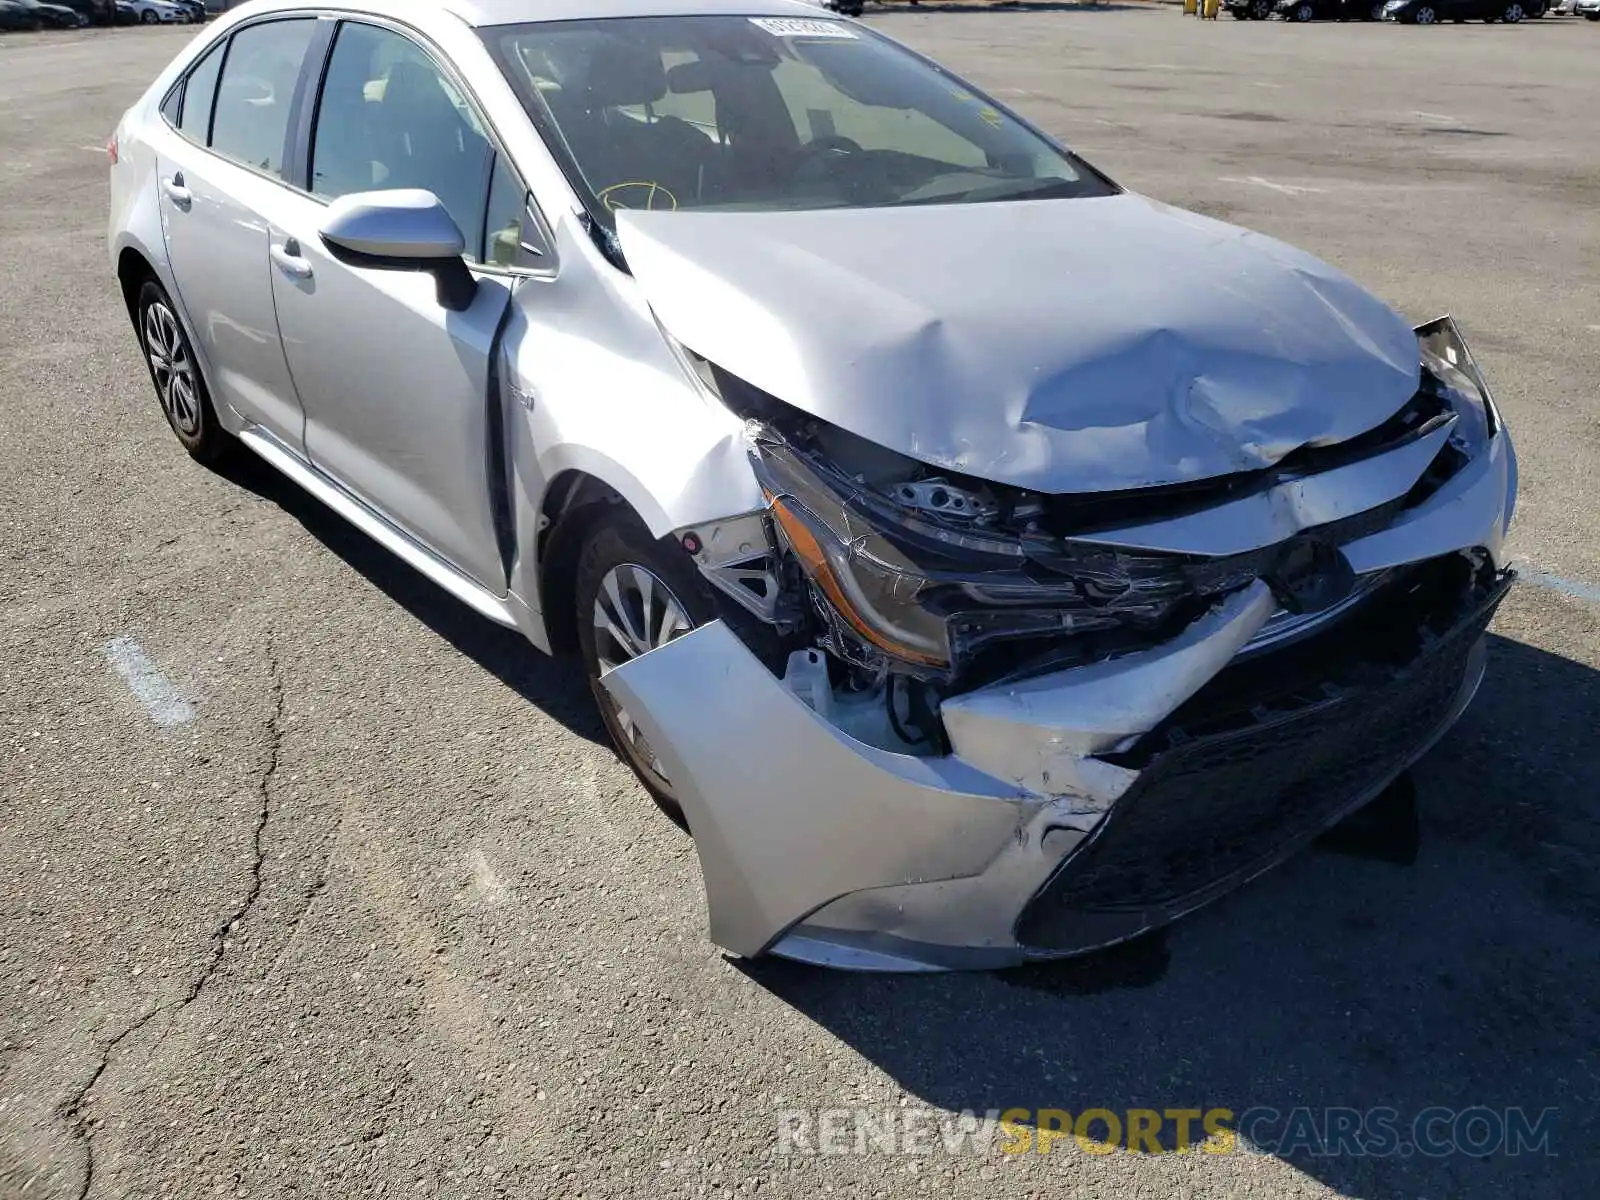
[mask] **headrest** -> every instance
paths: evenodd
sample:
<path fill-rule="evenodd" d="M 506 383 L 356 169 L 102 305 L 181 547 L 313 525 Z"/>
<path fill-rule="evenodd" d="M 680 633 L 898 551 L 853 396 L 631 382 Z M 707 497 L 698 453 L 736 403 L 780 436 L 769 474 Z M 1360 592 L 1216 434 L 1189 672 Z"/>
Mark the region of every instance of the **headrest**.
<path fill-rule="evenodd" d="M 676 64 L 665 72 L 669 91 L 675 94 L 691 94 L 708 92 L 713 90 L 717 81 L 717 73 L 710 62 L 703 59 Z"/>
<path fill-rule="evenodd" d="M 597 47 L 589 67 L 585 93 L 590 108 L 620 107 L 654 103 L 668 94 L 667 75 L 658 52 L 617 38 L 608 38 Z"/>

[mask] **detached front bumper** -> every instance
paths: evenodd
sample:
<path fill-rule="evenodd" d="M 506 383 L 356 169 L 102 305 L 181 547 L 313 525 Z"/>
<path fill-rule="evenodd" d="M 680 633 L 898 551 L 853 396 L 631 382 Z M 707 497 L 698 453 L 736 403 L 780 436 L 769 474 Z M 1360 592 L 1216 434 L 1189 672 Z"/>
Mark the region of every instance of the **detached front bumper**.
<path fill-rule="evenodd" d="M 989 968 L 1084 951 L 1129 938 L 1206 903 L 1284 859 L 1378 793 L 1443 734 L 1469 703 L 1483 674 L 1483 633 L 1512 579 L 1499 560 L 1515 488 L 1515 454 L 1502 431 L 1474 461 L 1393 525 L 1343 547 L 1351 566 L 1374 585 L 1357 605 L 1285 647 L 1263 645 L 1275 607 L 1259 584 L 1235 594 L 1173 641 L 1153 650 L 948 699 L 942 715 L 954 752 L 934 758 L 892 753 L 857 741 L 804 703 L 719 621 L 610 671 L 602 681 L 645 731 L 674 784 L 701 857 L 712 940 L 742 957 L 770 952 L 838 967 L 881 970 Z M 1388 645 L 1382 629 L 1419 616 L 1414 646 Z"/>

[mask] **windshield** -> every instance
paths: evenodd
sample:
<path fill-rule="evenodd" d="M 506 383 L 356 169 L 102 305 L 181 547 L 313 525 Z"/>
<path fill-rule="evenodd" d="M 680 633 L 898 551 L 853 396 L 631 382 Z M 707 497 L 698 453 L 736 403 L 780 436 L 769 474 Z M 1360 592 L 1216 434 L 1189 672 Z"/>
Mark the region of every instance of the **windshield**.
<path fill-rule="evenodd" d="M 618 209 L 759 211 L 956 203 L 1107 195 L 1117 190 L 1109 182 L 1035 133 L 960 80 L 860 26 L 836 20 L 726 16 L 678 16 L 549 22 L 486 29 L 483 34 L 596 219 L 611 230 Z"/>

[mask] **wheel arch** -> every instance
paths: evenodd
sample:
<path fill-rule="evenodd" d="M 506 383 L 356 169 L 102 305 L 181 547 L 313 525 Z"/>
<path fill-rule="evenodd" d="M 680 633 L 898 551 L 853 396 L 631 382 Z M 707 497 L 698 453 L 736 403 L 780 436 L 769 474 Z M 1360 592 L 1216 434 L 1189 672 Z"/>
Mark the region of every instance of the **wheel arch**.
<path fill-rule="evenodd" d="M 131 245 L 126 245 L 118 252 L 116 270 L 121 291 L 130 319 L 136 318 L 135 309 L 139 292 L 146 281 L 162 282 L 153 263 L 141 250 Z"/>
<path fill-rule="evenodd" d="M 577 564 L 589 534 L 606 516 L 625 512 L 647 530 L 651 525 L 623 493 L 602 477 L 582 468 L 568 467 L 551 479 L 540 503 L 536 551 L 539 608 L 552 654 L 575 653 L 578 647 L 575 604 Z"/>

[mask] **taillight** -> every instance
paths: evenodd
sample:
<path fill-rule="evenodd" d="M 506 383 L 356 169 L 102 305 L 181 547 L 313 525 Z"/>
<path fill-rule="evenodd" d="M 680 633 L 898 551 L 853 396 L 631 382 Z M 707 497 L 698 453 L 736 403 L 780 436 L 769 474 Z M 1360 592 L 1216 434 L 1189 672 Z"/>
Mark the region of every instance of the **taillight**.
<path fill-rule="evenodd" d="M 106 144 L 106 151 L 111 165 L 117 165 L 119 158 L 119 152 L 117 135 L 114 133 L 108 140 Z"/>

